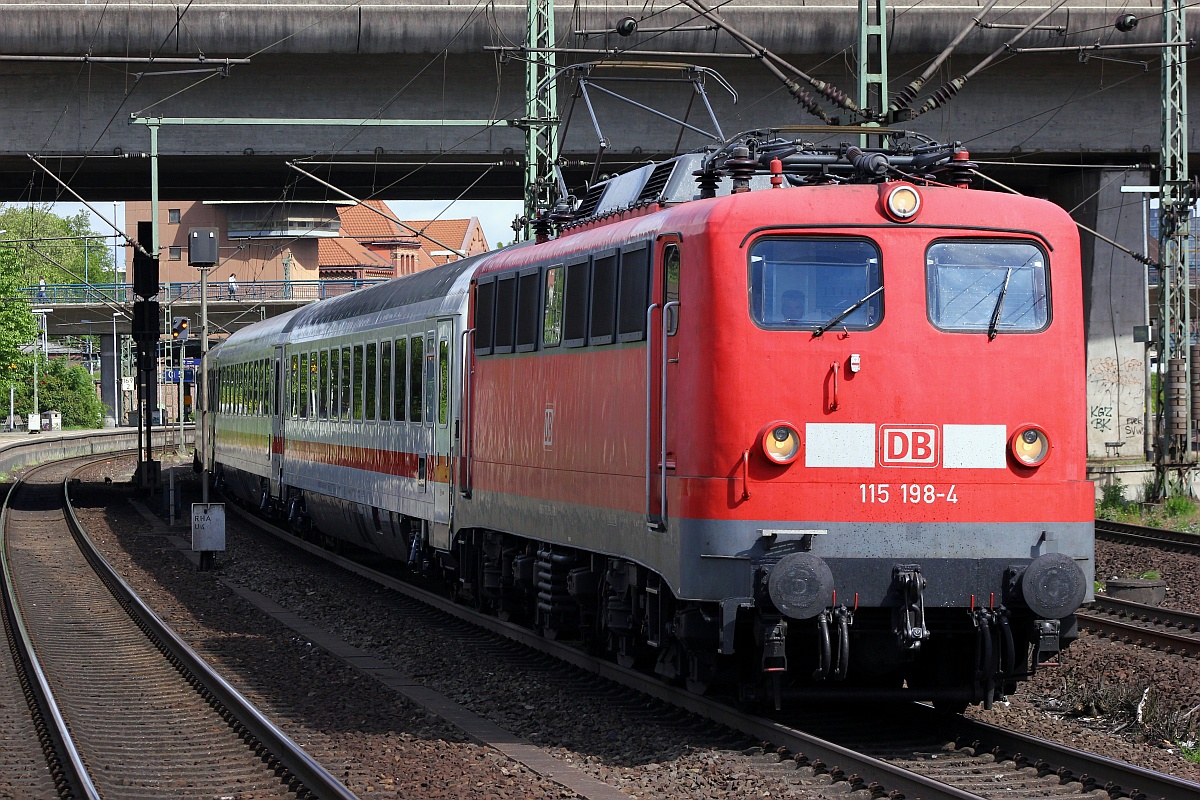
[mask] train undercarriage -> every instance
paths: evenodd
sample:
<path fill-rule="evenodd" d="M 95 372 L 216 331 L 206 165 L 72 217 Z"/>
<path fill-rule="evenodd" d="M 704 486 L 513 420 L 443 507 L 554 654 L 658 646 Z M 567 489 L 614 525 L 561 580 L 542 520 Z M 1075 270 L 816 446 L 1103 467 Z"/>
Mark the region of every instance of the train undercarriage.
<path fill-rule="evenodd" d="M 728 694 L 747 706 L 778 707 L 800 701 L 919 699 L 953 711 L 981 702 L 986 707 L 1015 690 L 1018 682 L 1058 654 L 1060 647 L 1077 636 L 1074 615 L 1058 620 L 1039 619 L 1020 603 L 973 608 L 924 608 L 918 564 L 895 572 L 901 600 L 895 607 L 828 606 L 810 619 L 792 619 L 777 611 L 770 598 L 768 572 L 761 570 L 759 596 L 712 603 L 677 599 L 658 574 L 631 561 L 488 530 L 459 530 L 449 551 L 428 548 L 424 520 L 395 515 L 397 540 L 389 555 L 402 561 L 410 571 L 438 581 L 459 601 L 535 630 L 549 638 L 574 641 L 590 651 L 605 654 L 620 665 L 652 671 L 665 680 L 683 682 L 692 692 Z M 258 497 L 237 493 L 268 516 L 287 520 L 294 533 L 331 549 L 367 542 L 380 520 L 360 526 L 364 536 L 323 534 L 307 511 L 304 494 L 293 490 L 281 499 L 264 492 Z"/>
<path fill-rule="evenodd" d="M 1062 642 L 1076 636 L 1074 616 L 1061 620 L 1036 620 L 1028 609 L 1012 610 L 1006 607 L 923 609 L 916 593 L 909 604 L 891 608 L 828 607 L 811 620 L 791 619 L 775 611 L 768 598 L 736 598 L 725 603 L 678 600 L 657 574 L 631 561 L 533 541 L 492 531 L 461 532 L 451 553 L 440 554 L 439 567 L 461 600 L 541 631 L 546 637 L 577 640 L 591 650 L 609 654 L 619 665 L 651 669 L 666 680 L 683 680 L 692 692 L 731 691 L 743 702 L 778 706 L 793 699 L 876 699 L 898 697 L 929 700 L 949 710 L 992 701 L 1016 690 L 1017 682 L 1058 654 Z M 721 627 L 733 622 L 732 647 Z"/>

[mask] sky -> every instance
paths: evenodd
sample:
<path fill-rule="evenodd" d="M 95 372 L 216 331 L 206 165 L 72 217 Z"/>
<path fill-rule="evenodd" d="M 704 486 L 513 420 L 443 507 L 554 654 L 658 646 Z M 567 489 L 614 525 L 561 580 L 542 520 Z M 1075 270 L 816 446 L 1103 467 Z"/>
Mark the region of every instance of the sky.
<path fill-rule="evenodd" d="M 519 200 L 485 200 L 481 201 L 461 200 L 457 201 L 437 200 L 433 201 L 388 201 L 388 205 L 400 220 L 458 219 L 474 216 L 478 217 L 485 233 L 489 247 L 514 241 L 515 236 L 511 224 L 514 219 L 522 213 L 523 203 Z M 91 203 L 100 213 L 120 226 L 124 226 L 124 203 L 118 203 L 114 212 L 114 203 L 109 200 Z M 82 203 L 65 202 L 55 204 L 55 213 L 61 216 L 73 216 L 86 208 Z M 92 230 L 102 235 L 112 234 L 111 227 L 93 214 Z M 124 261 L 124 248 L 117 248 L 119 267 Z"/>

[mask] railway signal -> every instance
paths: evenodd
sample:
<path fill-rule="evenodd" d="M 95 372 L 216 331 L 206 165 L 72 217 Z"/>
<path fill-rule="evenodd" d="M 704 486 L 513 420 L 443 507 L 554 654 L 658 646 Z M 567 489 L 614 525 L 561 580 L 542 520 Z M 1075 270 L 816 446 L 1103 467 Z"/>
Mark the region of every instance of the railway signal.
<path fill-rule="evenodd" d="M 186 342 L 188 338 L 188 327 L 189 321 L 187 317 L 174 317 L 172 327 L 172 341 Z"/>

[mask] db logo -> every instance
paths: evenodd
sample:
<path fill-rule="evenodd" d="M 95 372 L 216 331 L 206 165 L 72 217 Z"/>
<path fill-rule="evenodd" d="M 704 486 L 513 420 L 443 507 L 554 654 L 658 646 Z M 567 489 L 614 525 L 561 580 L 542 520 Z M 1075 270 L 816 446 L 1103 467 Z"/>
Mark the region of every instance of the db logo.
<path fill-rule="evenodd" d="M 912 466 L 931 467 L 939 465 L 938 427 L 934 426 L 895 426 L 885 425 L 880 427 L 880 465 L 885 466 Z"/>

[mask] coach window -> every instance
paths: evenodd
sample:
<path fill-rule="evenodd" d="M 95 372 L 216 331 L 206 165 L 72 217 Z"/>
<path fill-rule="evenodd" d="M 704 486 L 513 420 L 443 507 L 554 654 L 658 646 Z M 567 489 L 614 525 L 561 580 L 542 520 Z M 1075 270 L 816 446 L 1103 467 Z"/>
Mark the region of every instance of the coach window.
<path fill-rule="evenodd" d="M 351 417 L 351 349 L 348 345 L 341 349 L 341 372 L 339 384 L 339 402 L 340 418 L 348 421 Z"/>
<path fill-rule="evenodd" d="M 300 401 L 299 417 L 303 418 L 307 418 L 309 414 L 308 396 L 309 358 L 308 353 L 303 353 L 300 357 L 299 385 Z"/>
<path fill-rule="evenodd" d="M 1048 289 L 1045 252 L 1032 242 L 1011 240 L 1007 241 L 961 240 L 934 242 L 928 249 L 926 256 L 927 301 L 929 317 L 934 326 L 942 331 L 972 333 L 985 332 L 992 338 L 998 333 L 1043 331 L 1049 321 Z"/>
<path fill-rule="evenodd" d="M 621 256 L 619 290 L 619 299 L 617 319 L 617 340 L 621 342 L 640 341 L 645 338 L 646 312 L 649 305 L 649 264 L 650 252 L 648 244 L 622 250 Z"/>
<path fill-rule="evenodd" d="M 617 254 L 613 253 L 594 258 L 592 272 L 589 345 L 600 345 L 613 343 L 614 339 L 617 281 Z"/>
<path fill-rule="evenodd" d="M 319 419 L 319 406 L 320 402 L 319 393 L 319 384 L 320 376 L 318 367 L 320 354 L 319 351 L 311 351 L 309 355 L 308 386 L 309 408 L 309 419 Z"/>
<path fill-rule="evenodd" d="M 561 265 L 547 268 L 545 275 L 544 307 L 542 325 L 542 343 L 545 348 L 560 346 L 562 339 L 562 324 L 564 295 L 563 290 L 565 279 L 565 268 Z"/>
<path fill-rule="evenodd" d="M 425 342 L 425 379 L 426 383 L 424 404 L 425 410 L 425 423 L 432 424 L 434 420 L 434 405 L 436 400 L 437 366 L 435 362 L 436 336 L 435 331 L 427 331 Z"/>
<path fill-rule="evenodd" d="M 450 381 L 450 366 L 449 343 L 445 338 L 439 338 L 438 347 L 438 425 L 445 427 L 448 423 L 448 416 Z"/>
<path fill-rule="evenodd" d="M 296 391 L 300 373 L 300 356 L 292 355 L 292 366 L 288 371 L 288 416 L 295 416 L 298 409 L 300 396 L 300 392 Z"/>
<path fill-rule="evenodd" d="M 423 345 L 423 337 L 419 335 L 411 337 L 410 352 L 409 360 L 410 372 L 408 381 L 409 389 L 409 421 L 419 423 L 423 420 L 422 409 L 422 369 L 424 357 Z"/>
<path fill-rule="evenodd" d="M 392 368 L 392 343 L 386 340 L 381 342 L 379 354 L 380 362 L 380 384 L 379 415 L 380 421 L 391 421 L 393 383 Z"/>
<path fill-rule="evenodd" d="M 352 375 L 350 379 L 352 388 L 352 418 L 356 421 L 363 420 L 364 374 L 364 346 L 360 344 L 354 346 Z"/>
<path fill-rule="evenodd" d="M 317 373 L 316 377 L 317 387 L 315 391 L 317 408 L 316 415 L 318 419 L 328 419 L 328 392 L 329 354 L 327 350 L 323 350 L 318 353 L 316 365 Z"/>
<path fill-rule="evenodd" d="M 566 264 L 566 281 L 563 320 L 563 345 L 567 347 L 577 347 L 585 345 L 587 340 L 588 291 L 589 261 L 582 261 Z"/>
<path fill-rule="evenodd" d="M 407 383 L 406 378 L 408 366 L 407 352 L 407 339 L 401 338 L 395 340 L 395 377 L 394 406 L 394 420 L 401 423 L 406 419 L 405 406 L 407 395 Z"/>
<path fill-rule="evenodd" d="M 516 287 L 517 281 L 515 275 L 508 275 L 497 278 L 495 321 L 494 348 L 494 353 L 513 353 L 514 329 L 515 325 Z"/>
<path fill-rule="evenodd" d="M 478 356 L 491 354 L 494 341 L 495 295 L 496 283 L 494 278 L 489 278 L 476 283 L 474 332 L 475 352 Z"/>
<path fill-rule="evenodd" d="M 330 350 L 330 370 L 329 375 L 330 397 L 330 419 L 335 420 L 339 419 L 341 406 L 340 401 L 340 389 L 339 391 L 341 368 L 341 360 L 340 351 L 337 347 Z"/>
<path fill-rule="evenodd" d="M 371 342 L 366 344 L 366 354 L 364 372 L 364 395 L 365 409 L 364 418 L 369 421 L 375 421 L 377 417 L 376 395 L 378 379 L 377 343 Z"/>
<path fill-rule="evenodd" d="M 539 284 L 540 270 L 536 268 L 520 271 L 517 284 L 516 352 L 527 352 L 535 350 L 537 346 L 538 330 L 538 318 L 540 307 L 540 288 Z"/>
<path fill-rule="evenodd" d="M 750 248 L 750 308 L 753 319 L 760 327 L 772 330 L 818 330 L 837 320 L 837 330 L 865 330 L 876 327 L 881 321 L 884 307 L 880 253 L 875 243 L 863 239 L 841 238 L 789 237 L 760 239 Z M 857 304 L 856 310 L 838 319 L 840 315 Z"/>

